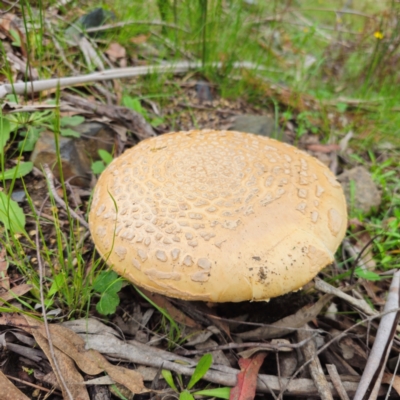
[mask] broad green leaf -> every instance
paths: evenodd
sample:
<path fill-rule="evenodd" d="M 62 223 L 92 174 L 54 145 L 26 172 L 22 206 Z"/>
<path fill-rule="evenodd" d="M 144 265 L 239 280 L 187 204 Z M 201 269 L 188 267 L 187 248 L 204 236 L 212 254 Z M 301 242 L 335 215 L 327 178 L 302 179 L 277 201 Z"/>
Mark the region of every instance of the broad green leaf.
<path fill-rule="evenodd" d="M 94 290 L 100 293 L 106 293 L 104 292 L 113 293 L 117 293 L 122 288 L 123 282 L 119 277 L 114 271 L 102 271 L 97 277 L 94 282 L 93 286 Z"/>
<path fill-rule="evenodd" d="M 8 120 L 0 116 L 0 154 L 3 154 L 5 146 L 10 137 L 11 128 L 10 123 Z"/>
<path fill-rule="evenodd" d="M 113 157 L 110 153 L 105 150 L 101 149 L 98 150 L 99 155 L 106 165 L 108 165 L 113 161 Z"/>
<path fill-rule="evenodd" d="M 365 270 L 361 268 L 356 268 L 355 273 L 357 277 L 368 280 L 373 281 L 378 281 L 382 279 L 381 276 L 376 273 L 372 271 Z"/>
<path fill-rule="evenodd" d="M 26 175 L 32 171 L 33 167 L 33 163 L 31 162 L 20 162 L 19 164 L 12 168 L 6 170 L 0 175 L 0 179 L 2 179 L 6 180 L 19 178 Z"/>
<path fill-rule="evenodd" d="M 211 354 L 206 354 L 202 356 L 202 357 L 199 361 L 191 378 L 187 387 L 189 389 L 191 389 L 207 372 L 211 366 L 213 361 L 212 356 Z"/>
<path fill-rule="evenodd" d="M 96 306 L 96 310 L 100 313 L 104 315 L 114 314 L 118 305 L 120 301 L 120 299 L 118 295 L 114 292 L 109 292 L 107 291 L 101 295 L 100 301 L 98 302 Z"/>
<path fill-rule="evenodd" d="M 167 383 L 171 388 L 177 392 L 178 392 L 178 390 L 174 382 L 172 374 L 169 370 L 162 370 L 161 373 L 163 377 Z"/>
<path fill-rule="evenodd" d="M 82 124 L 85 120 L 85 118 L 81 116 L 75 115 L 77 116 L 63 117 L 60 120 L 60 125 L 61 127 L 70 126 L 76 126 Z"/>
<path fill-rule="evenodd" d="M 196 395 L 200 395 L 205 396 L 215 397 L 223 399 L 228 399 L 230 398 L 230 394 L 231 388 L 227 387 L 221 387 L 223 388 L 208 389 L 197 391 L 192 394 Z"/>
<path fill-rule="evenodd" d="M 94 174 L 101 174 L 104 170 L 106 167 L 106 166 L 103 161 L 99 160 L 100 161 L 96 161 L 91 164 L 91 168 Z"/>
<path fill-rule="evenodd" d="M 179 400 L 195 400 L 193 396 L 187 391 L 186 390 L 182 392 L 181 392 L 179 396 Z"/>
<path fill-rule="evenodd" d="M 0 220 L 8 230 L 12 233 L 25 233 L 25 215 L 23 211 L 16 202 L 9 198 L 4 192 L 0 192 Z"/>
<path fill-rule="evenodd" d="M 80 137 L 80 133 L 73 130 L 74 129 L 67 128 L 63 128 L 61 129 L 60 130 L 60 134 L 65 137 L 73 137 L 78 138 Z"/>

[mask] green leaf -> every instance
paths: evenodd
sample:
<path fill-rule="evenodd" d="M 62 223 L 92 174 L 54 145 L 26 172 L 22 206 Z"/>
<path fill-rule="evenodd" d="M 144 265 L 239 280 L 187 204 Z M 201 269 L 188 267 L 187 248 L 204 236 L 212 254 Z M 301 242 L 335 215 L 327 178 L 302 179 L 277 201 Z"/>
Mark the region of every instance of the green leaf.
<path fill-rule="evenodd" d="M 117 293 L 122 288 L 123 282 L 119 277 L 114 271 L 102 271 L 97 277 L 94 282 L 93 286 L 94 290 L 100 293 Z"/>
<path fill-rule="evenodd" d="M 14 39 L 12 43 L 12 45 L 17 47 L 21 47 L 21 39 L 17 31 L 13 29 L 10 29 L 9 32 L 13 38 Z"/>
<path fill-rule="evenodd" d="M 62 117 L 60 120 L 60 125 L 61 127 L 70 126 L 76 126 L 82 124 L 85 120 L 85 118 L 81 116 L 76 115 L 74 116 L 70 116 Z"/>
<path fill-rule="evenodd" d="M 137 98 L 133 98 L 128 96 L 124 96 L 122 99 L 122 102 L 124 106 L 130 108 L 139 113 L 143 115 L 143 109 L 140 102 Z"/>
<path fill-rule="evenodd" d="M 100 161 L 96 161 L 91 164 L 91 168 L 94 174 L 101 174 L 104 170 L 106 167 L 106 166 L 103 161 L 99 160 Z"/>
<path fill-rule="evenodd" d="M 50 297 L 56 294 L 61 288 L 65 283 L 65 276 L 63 273 L 59 273 L 61 274 L 56 275 L 50 288 L 47 294 L 48 297 Z"/>
<path fill-rule="evenodd" d="M 105 150 L 101 149 L 98 150 L 99 155 L 106 165 L 108 165 L 113 161 L 113 157 L 110 153 Z"/>
<path fill-rule="evenodd" d="M 32 127 L 26 132 L 21 132 L 20 135 L 24 137 L 25 137 L 25 139 L 19 142 L 18 145 L 18 149 L 24 151 L 29 151 L 27 152 L 33 151 L 34 147 L 36 143 L 39 138 L 40 134 L 44 129 L 45 128 L 40 128 Z"/>
<path fill-rule="evenodd" d="M 73 129 L 68 128 L 64 128 L 60 130 L 60 134 L 65 137 L 73 137 L 78 138 L 80 137 L 80 133 L 73 130 Z"/>
<path fill-rule="evenodd" d="M 10 137 L 11 128 L 10 123 L 7 119 L 3 118 L 0 115 L 0 154 L 3 154 L 5 146 Z"/>
<path fill-rule="evenodd" d="M 357 277 L 371 281 L 379 281 L 382 279 L 381 276 L 376 273 L 372 271 L 365 270 L 359 267 L 360 268 L 356 268 L 355 273 L 355 274 Z"/>
<path fill-rule="evenodd" d="M 202 356 L 202 357 L 199 361 L 191 378 L 187 387 L 189 389 L 191 389 L 207 372 L 211 366 L 213 361 L 212 356 L 211 354 L 206 354 Z"/>
<path fill-rule="evenodd" d="M 151 121 L 151 125 L 156 128 L 157 126 L 161 125 L 164 121 L 161 117 L 157 117 L 155 118 Z"/>
<path fill-rule="evenodd" d="M 12 168 L 6 170 L 0 175 L 0 179 L 2 179 L 6 180 L 19 178 L 26 175 L 32 171 L 33 167 L 33 163 L 31 162 L 20 162 L 19 164 Z"/>
<path fill-rule="evenodd" d="M 163 377 L 167 383 L 171 388 L 177 392 L 178 392 L 178 390 L 174 382 L 172 374 L 169 370 L 162 370 L 161 373 Z"/>
<path fill-rule="evenodd" d="M 179 400 L 195 400 L 193 396 L 187 391 L 186 390 L 182 392 L 181 392 L 179 396 Z"/>
<path fill-rule="evenodd" d="M 120 301 L 119 297 L 116 293 L 107 291 L 101 295 L 100 301 L 98 302 L 96 306 L 96 310 L 100 313 L 104 315 L 114 314 L 118 305 Z"/>
<path fill-rule="evenodd" d="M 23 211 L 15 201 L 9 198 L 4 192 L 0 192 L 0 220 L 8 230 L 12 233 L 25 233 L 25 215 Z"/>
<path fill-rule="evenodd" d="M 221 387 L 223 388 L 208 389 L 197 391 L 192 394 L 197 395 L 201 395 L 206 396 L 215 397 L 223 399 L 228 399 L 230 398 L 230 394 L 231 388 L 227 387 Z"/>

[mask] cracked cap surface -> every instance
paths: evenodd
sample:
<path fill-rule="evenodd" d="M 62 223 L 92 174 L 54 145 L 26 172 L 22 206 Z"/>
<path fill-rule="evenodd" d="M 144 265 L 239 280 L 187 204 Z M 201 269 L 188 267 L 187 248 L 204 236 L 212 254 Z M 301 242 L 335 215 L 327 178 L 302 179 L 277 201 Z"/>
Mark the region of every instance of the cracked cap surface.
<path fill-rule="evenodd" d="M 246 133 L 227 131 L 197 130 L 166 134 L 143 141 L 113 161 L 101 175 L 95 189 L 89 217 L 90 230 L 97 249 L 115 271 L 134 283 L 151 291 L 182 299 L 218 302 L 236 302 L 248 300 L 266 300 L 298 289 L 311 280 L 320 270 L 333 261 L 333 256 L 345 234 L 347 222 L 346 204 L 342 188 L 328 168 L 316 159 L 294 147 L 268 138 Z"/>

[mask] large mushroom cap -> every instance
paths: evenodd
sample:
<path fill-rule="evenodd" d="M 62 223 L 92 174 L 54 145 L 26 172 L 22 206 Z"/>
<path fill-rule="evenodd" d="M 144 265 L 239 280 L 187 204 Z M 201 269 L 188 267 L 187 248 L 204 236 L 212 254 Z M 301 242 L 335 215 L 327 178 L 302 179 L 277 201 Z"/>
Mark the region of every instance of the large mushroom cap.
<path fill-rule="evenodd" d="M 235 302 L 247 300 L 264 300 L 298 289 L 311 280 L 320 270 L 333 261 L 333 256 L 345 234 L 347 217 L 345 200 L 341 187 L 330 170 L 316 159 L 292 146 L 267 138 L 239 132 L 203 130 L 167 134 L 143 141 L 113 161 L 100 177 L 95 189 L 89 220 L 91 232 L 98 251 L 117 272 L 136 284 L 149 290 L 181 299 L 220 302 Z"/>

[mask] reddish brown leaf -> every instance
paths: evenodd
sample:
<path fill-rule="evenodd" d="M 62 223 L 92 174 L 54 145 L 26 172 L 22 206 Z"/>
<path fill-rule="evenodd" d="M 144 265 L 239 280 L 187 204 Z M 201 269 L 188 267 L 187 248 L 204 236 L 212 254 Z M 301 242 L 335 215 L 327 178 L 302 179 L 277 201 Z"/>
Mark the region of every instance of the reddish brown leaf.
<path fill-rule="evenodd" d="M 241 371 L 237 377 L 237 383 L 235 387 L 231 390 L 230 396 L 230 400 L 250 400 L 254 399 L 256 391 L 258 372 L 262 364 L 265 357 L 266 357 L 266 353 L 259 353 L 251 359 L 245 359 L 243 358 L 239 360 L 239 364 Z"/>

